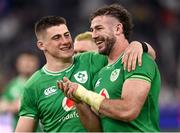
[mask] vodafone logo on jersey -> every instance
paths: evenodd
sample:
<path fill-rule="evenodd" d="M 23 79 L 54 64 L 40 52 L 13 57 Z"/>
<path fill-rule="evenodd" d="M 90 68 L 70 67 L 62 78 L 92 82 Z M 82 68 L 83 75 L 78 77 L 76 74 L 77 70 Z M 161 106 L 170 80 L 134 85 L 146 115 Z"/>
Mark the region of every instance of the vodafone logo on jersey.
<path fill-rule="evenodd" d="M 99 94 L 103 96 L 104 96 L 104 97 L 109 99 L 109 95 L 106 89 L 104 87 L 100 92 Z"/>
<path fill-rule="evenodd" d="M 62 106 L 65 111 L 69 111 L 75 109 L 74 101 L 66 97 L 64 97 L 62 104 Z"/>

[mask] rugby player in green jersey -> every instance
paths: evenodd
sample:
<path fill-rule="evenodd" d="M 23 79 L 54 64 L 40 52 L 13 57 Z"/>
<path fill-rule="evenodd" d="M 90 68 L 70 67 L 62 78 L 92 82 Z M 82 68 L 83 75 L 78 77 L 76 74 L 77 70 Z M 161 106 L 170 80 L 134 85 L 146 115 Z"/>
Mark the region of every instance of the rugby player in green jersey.
<path fill-rule="evenodd" d="M 91 32 L 84 32 L 79 34 L 75 37 L 74 42 L 74 50 L 76 54 L 90 51 L 94 52 L 98 52 L 98 49 L 92 38 Z"/>
<path fill-rule="evenodd" d="M 43 51 L 46 59 L 46 64 L 38 71 L 32 75 L 25 86 L 23 97 L 21 101 L 21 105 L 19 114 L 20 116 L 16 129 L 16 132 L 33 132 L 35 128 L 35 124 L 39 119 L 42 124 L 45 132 L 83 132 L 87 131 L 80 121 L 76 108 L 73 101 L 64 96 L 63 92 L 57 88 L 57 80 L 62 80 L 65 75 L 68 78 L 72 81 L 80 84 L 89 90 L 93 88 L 92 82 L 96 73 L 103 67 L 107 64 L 107 59 L 105 56 L 94 53 L 85 53 L 74 56 L 74 48 L 71 36 L 69 31 L 66 25 L 66 22 L 64 18 L 53 16 L 47 16 L 38 21 L 35 26 L 35 31 L 37 38 L 37 45 L 39 49 Z M 91 119 L 94 124 L 87 130 L 91 131 L 95 129 L 95 131 L 100 131 L 100 124 L 98 120 L 97 122 L 97 117 L 92 114 Z M 141 46 L 140 49 L 136 50 L 137 53 L 141 52 L 142 48 Z M 90 109 L 89 112 L 83 112 L 90 114 Z M 136 45 L 132 45 L 133 48 Z"/>
<path fill-rule="evenodd" d="M 12 121 L 13 131 L 14 131 L 19 118 L 18 114 L 19 108 L 20 99 L 24 90 L 24 86 L 29 77 L 39 68 L 39 60 L 37 56 L 33 53 L 26 51 L 22 51 L 24 52 L 19 53 L 17 57 L 14 65 L 15 65 L 17 73 L 16 77 L 15 77 L 6 85 L 5 90 L 3 93 L 2 98 L 0 95 L 0 116 L 2 111 L 2 115 L 12 114 L 13 116 L 13 123 Z M 42 130 L 37 130 L 40 131 Z"/>
<path fill-rule="evenodd" d="M 108 65 L 100 70 L 98 74 L 94 77 L 94 92 L 87 90 L 82 86 L 78 84 L 73 83 L 66 78 L 62 81 L 59 82 L 59 86 L 69 98 L 82 101 L 91 106 L 93 111 L 100 114 L 101 125 L 104 132 L 128 132 L 132 131 L 134 132 L 145 131 L 143 132 L 159 131 L 159 119 L 158 100 L 160 89 L 161 80 L 160 79 L 160 74 L 157 66 L 154 60 L 150 56 L 145 53 L 142 56 L 142 66 L 136 66 L 136 69 L 130 72 L 124 69 L 122 63 L 123 62 L 122 58 L 126 48 L 130 45 L 128 41 L 130 32 L 132 28 L 132 24 L 130 15 L 126 9 L 120 5 L 114 4 L 99 9 L 91 15 L 91 24 L 92 36 L 99 50 L 99 53 L 108 56 Z M 91 122 L 89 118 L 90 114 L 80 114 L 81 121 L 88 127 Z M 81 106 L 79 105 L 77 110 L 82 110 Z M 129 58 L 134 58 L 132 54 Z M 89 109 L 87 105 L 87 110 Z"/>
<path fill-rule="evenodd" d="M 35 31 L 37 38 L 37 45 L 39 49 L 43 51 L 46 58 L 46 63 L 43 68 L 34 73 L 31 78 L 27 81 L 21 103 L 20 111 L 19 113 L 20 117 L 16 129 L 17 132 L 30 132 L 34 131 L 37 120 L 40 120 L 43 126 L 43 130 L 46 132 L 82 132 L 87 131 L 81 123 L 73 102 L 73 101 L 66 98 L 63 94 L 57 87 L 57 80 L 59 80 L 66 76 L 73 81 L 81 84 L 88 89 L 92 89 L 92 81 L 93 77 L 103 66 L 107 64 L 107 59 L 105 56 L 101 56 L 95 53 L 90 53 L 80 54 L 74 57 L 73 58 L 74 50 L 72 39 L 69 31 L 66 25 L 66 22 L 64 18 L 53 16 L 47 16 L 38 21 L 35 26 Z"/>

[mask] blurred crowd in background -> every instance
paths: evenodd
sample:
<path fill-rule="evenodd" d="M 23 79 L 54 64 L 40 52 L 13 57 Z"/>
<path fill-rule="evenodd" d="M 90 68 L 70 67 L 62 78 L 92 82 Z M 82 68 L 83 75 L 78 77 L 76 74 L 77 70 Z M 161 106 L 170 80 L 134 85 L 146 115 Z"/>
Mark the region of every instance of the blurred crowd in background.
<path fill-rule="evenodd" d="M 20 52 L 27 51 L 34 52 L 40 58 L 40 67 L 45 62 L 41 52 L 37 49 L 34 31 L 34 23 L 43 16 L 50 15 L 56 15 L 61 16 L 67 19 L 68 26 L 73 37 L 82 32 L 89 30 L 89 20 L 88 18 L 92 11 L 106 4 L 120 3 L 130 11 L 133 17 L 134 27 L 134 31 L 130 40 L 147 41 L 155 50 L 157 55 L 156 60 L 160 70 L 162 79 L 162 87 L 159 101 L 160 105 L 160 125 L 162 131 L 180 131 L 180 48 L 177 43 L 180 42 L 180 0 L 0 0 L 0 71 L 0 94 L 3 93 L 9 81 L 17 75 L 17 71 L 15 65 L 16 58 Z"/>

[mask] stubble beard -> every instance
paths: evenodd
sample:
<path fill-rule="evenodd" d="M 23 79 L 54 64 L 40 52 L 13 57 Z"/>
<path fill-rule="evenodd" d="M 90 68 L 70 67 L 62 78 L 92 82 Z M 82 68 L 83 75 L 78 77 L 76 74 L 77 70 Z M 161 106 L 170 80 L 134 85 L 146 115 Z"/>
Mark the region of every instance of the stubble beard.
<path fill-rule="evenodd" d="M 99 51 L 99 53 L 104 55 L 109 56 L 109 54 L 110 54 L 113 47 L 116 41 L 116 38 L 113 36 L 112 38 L 108 37 L 104 39 L 105 41 L 104 40 L 105 46 L 105 48 L 101 51 Z"/>

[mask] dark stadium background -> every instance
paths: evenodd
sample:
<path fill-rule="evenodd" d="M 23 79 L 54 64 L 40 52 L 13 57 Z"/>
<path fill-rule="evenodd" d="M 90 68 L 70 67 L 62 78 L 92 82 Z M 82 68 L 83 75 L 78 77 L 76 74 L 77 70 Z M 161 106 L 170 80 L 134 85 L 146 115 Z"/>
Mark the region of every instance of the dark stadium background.
<path fill-rule="evenodd" d="M 160 123 L 161 131 L 180 131 L 180 49 L 179 45 L 180 39 L 180 0 L 0 0 L 0 94 L 3 90 L 8 81 L 16 75 L 14 64 L 15 58 L 18 53 L 22 51 L 32 51 L 38 54 L 41 60 L 42 65 L 44 62 L 42 54 L 36 47 L 36 42 L 34 32 L 34 23 L 41 17 L 47 15 L 57 15 L 65 17 L 67 19 L 68 25 L 73 37 L 79 33 L 89 30 L 89 22 L 88 17 L 93 10 L 105 4 L 120 3 L 128 9 L 132 13 L 135 25 L 131 40 L 145 41 L 151 44 L 155 50 L 157 55 L 156 60 L 161 72 L 162 80 L 162 84 L 161 93 L 159 101 L 160 105 Z"/>

